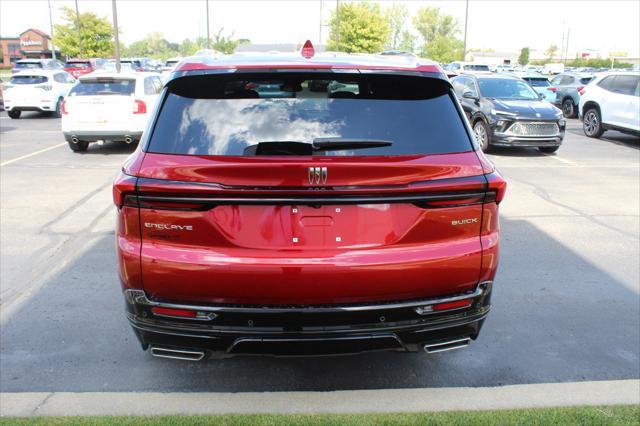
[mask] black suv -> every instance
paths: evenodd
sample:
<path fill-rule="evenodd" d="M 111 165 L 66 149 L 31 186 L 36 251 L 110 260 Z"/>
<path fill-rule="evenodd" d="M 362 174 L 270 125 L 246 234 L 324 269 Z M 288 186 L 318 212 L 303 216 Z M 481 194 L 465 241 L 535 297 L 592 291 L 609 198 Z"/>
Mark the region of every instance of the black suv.
<path fill-rule="evenodd" d="M 541 152 L 550 153 L 556 152 L 563 141 L 566 123 L 560 110 L 549 103 L 526 82 L 518 77 L 505 75 L 461 75 L 452 80 L 453 88 L 472 127 L 476 138 L 484 152 L 492 146 L 537 147 Z"/>

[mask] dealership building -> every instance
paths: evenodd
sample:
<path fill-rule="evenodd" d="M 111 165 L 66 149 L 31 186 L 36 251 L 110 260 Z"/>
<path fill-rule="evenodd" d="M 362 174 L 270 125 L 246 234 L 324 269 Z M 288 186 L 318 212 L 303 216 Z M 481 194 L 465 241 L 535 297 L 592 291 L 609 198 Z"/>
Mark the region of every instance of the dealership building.
<path fill-rule="evenodd" d="M 2 67 L 9 67 L 19 59 L 30 58 L 40 58 L 38 59 L 52 58 L 52 46 L 51 37 L 42 31 L 31 28 L 21 33 L 17 38 L 0 38 L 0 49 L 2 53 Z M 59 51 L 55 50 L 56 57 L 60 57 Z"/>

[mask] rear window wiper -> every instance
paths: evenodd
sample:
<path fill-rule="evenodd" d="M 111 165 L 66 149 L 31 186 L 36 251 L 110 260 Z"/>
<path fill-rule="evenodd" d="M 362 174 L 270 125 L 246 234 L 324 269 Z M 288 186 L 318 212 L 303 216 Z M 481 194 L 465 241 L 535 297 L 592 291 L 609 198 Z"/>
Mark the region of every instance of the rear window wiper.
<path fill-rule="evenodd" d="M 297 141 L 265 141 L 245 147 L 243 155 L 247 156 L 262 155 L 312 155 L 316 152 L 334 151 L 356 149 L 361 149 L 392 146 L 392 142 L 384 140 L 364 139 L 326 138 L 315 138 L 311 144 L 309 143 Z"/>
<path fill-rule="evenodd" d="M 392 146 L 393 142 L 387 140 L 365 139 L 356 139 L 338 138 L 329 137 L 325 138 L 315 138 L 312 144 L 314 151 L 334 151 L 339 150 L 362 149 L 384 147 Z"/>

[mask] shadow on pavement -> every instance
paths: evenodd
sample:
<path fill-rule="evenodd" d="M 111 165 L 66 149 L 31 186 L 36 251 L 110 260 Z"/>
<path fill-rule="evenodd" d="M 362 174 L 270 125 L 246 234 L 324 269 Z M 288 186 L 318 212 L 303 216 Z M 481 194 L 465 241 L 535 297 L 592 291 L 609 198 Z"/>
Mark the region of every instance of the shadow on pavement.
<path fill-rule="evenodd" d="M 6 392 L 39 391 L 261 391 L 328 390 L 499 385 L 512 384 L 638 378 L 640 365 L 639 306 L 637 294 L 620 282 L 526 221 L 503 220 L 503 257 L 495 288 L 492 311 L 478 340 L 467 349 L 428 356 L 422 353 L 377 353 L 352 356 L 317 358 L 281 358 L 247 357 L 194 363 L 156 359 L 141 350 L 124 317 L 124 303 L 117 280 L 113 235 L 104 235 L 36 294 L 3 326 L 0 347 L 0 390 Z"/>
<path fill-rule="evenodd" d="M 125 142 L 115 141 L 108 141 L 100 145 L 97 143 L 90 143 L 87 151 L 78 154 L 83 155 L 101 155 L 122 154 L 126 154 L 134 152 L 138 145 L 137 143 L 126 144 Z"/>

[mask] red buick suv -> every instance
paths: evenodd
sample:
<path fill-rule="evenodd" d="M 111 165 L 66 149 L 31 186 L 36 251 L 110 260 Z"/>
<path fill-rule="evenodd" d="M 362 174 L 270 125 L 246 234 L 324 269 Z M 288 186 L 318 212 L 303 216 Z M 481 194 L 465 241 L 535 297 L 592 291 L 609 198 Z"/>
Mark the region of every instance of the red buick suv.
<path fill-rule="evenodd" d="M 144 349 L 159 357 L 198 360 L 211 356 L 258 354 L 281 356 L 342 354 L 381 350 L 437 352 L 464 347 L 476 338 L 489 311 L 492 283 L 497 269 L 499 236 L 498 207 L 507 185 L 480 150 L 448 80 L 438 65 L 409 57 L 330 55 L 309 55 L 305 55 L 226 56 L 186 58 L 170 77 L 137 151 L 128 159 L 113 186 L 118 215 L 116 246 L 127 317 Z"/>

